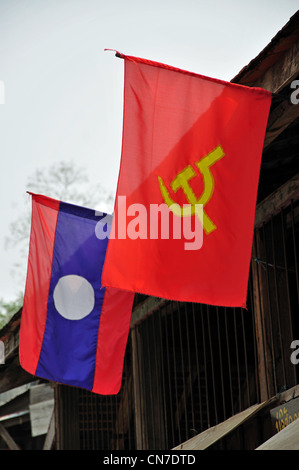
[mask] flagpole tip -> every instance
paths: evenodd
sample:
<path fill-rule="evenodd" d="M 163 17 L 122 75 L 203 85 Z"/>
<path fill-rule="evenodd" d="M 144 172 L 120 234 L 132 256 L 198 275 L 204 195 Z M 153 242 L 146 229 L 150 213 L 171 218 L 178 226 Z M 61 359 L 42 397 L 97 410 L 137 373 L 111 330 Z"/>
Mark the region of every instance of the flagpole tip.
<path fill-rule="evenodd" d="M 114 49 L 105 48 L 104 51 L 111 51 L 115 52 L 115 56 L 119 58 L 125 58 L 125 55 Z"/>

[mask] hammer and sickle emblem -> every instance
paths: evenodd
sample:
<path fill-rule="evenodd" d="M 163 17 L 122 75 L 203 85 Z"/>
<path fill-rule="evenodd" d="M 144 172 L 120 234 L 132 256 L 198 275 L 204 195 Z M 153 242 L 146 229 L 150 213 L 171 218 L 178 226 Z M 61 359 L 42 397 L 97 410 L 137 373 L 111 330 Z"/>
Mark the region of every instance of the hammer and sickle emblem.
<path fill-rule="evenodd" d="M 189 184 L 189 180 L 194 177 L 196 173 L 190 164 L 180 172 L 171 183 L 171 188 L 175 194 L 180 187 L 183 191 L 189 204 L 189 207 L 183 207 L 179 205 L 171 198 L 167 189 L 161 177 L 158 175 L 158 179 L 161 193 L 165 202 L 175 215 L 181 217 L 193 215 L 196 215 L 201 218 L 201 223 L 206 234 L 209 234 L 217 228 L 203 209 L 201 217 L 201 212 L 196 211 L 196 205 L 202 205 L 204 207 L 211 198 L 214 191 L 214 179 L 210 167 L 219 160 L 225 156 L 224 152 L 221 146 L 217 146 L 215 149 L 195 164 L 199 171 L 202 175 L 204 184 L 204 189 L 200 198 L 197 198 Z M 190 205 L 191 207 L 191 212 L 190 214 Z"/>

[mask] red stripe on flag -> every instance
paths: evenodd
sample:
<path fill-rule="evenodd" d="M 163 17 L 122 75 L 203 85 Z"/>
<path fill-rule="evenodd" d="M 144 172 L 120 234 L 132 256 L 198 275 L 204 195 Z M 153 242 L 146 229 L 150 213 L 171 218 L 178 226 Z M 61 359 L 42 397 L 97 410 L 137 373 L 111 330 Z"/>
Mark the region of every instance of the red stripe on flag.
<path fill-rule="evenodd" d="M 123 364 L 128 335 L 134 296 L 131 292 L 122 291 L 112 288 L 106 288 L 101 313 L 98 336 L 98 349 L 97 347 L 94 381 L 92 392 L 102 394 L 117 394 L 121 387 Z"/>
<path fill-rule="evenodd" d="M 27 273 L 26 286 L 26 294 L 22 311 L 20 334 L 19 355 L 21 365 L 25 370 L 34 375 L 39 359 L 45 327 L 47 315 L 47 311 L 48 295 L 51 277 L 54 244 L 57 219 L 59 208 L 59 201 L 32 194 L 32 217 L 30 241 Z"/>

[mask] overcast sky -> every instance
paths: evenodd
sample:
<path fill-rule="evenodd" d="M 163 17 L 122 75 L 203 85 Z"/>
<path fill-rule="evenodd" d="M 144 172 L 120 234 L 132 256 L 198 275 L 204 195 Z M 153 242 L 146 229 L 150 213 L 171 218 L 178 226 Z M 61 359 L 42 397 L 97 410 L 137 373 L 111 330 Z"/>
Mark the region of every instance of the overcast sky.
<path fill-rule="evenodd" d="M 204 75 L 229 81 L 263 49 L 298 9 L 298 0 L 253 0 L 246 2 L 239 0 L 45 0 L 0 0 L 0 101 L 2 97 L 1 86 L 5 85 L 5 103 L 0 105 L 0 145 L 1 243 L 0 298 L 13 299 L 17 292 L 23 289 L 10 274 L 17 253 L 14 249 L 5 250 L 4 239 L 9 235 L 9 223 L 23 213 L 23 208 L 32 209 L 26 193 L 26 180 L 39 168 L 47 168 L 50 163 L 71 159 L 79 166 L 84 165 L 92 183 L 98 184 L 115 193 L 120 159 L 123 95 L 123 61 L 116 58 L 112 52 L 104 52 L 105 48 L 116 49 L 124 53 L 158 61 Z"/>

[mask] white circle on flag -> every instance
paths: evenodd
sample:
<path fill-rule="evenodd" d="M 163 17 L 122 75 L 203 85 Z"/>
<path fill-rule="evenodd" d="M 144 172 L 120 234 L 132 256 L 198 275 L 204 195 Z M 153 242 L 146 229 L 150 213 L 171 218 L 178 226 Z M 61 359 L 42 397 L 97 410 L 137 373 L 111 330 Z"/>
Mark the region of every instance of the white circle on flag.
<path fill-rule="evenodd" d="M 90 314 L 94 307 L 95 303 L 95 296 L 93 287 L 84 277 L 76 275 L 67 275 L 60 278 L 55 287 L 53 294 L 53 296 L 55 307 L 59 314 L 65 318 L 71 320 L 79 320 Z"/>

